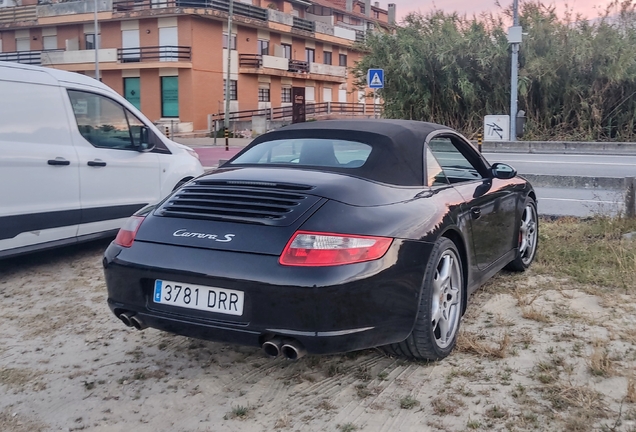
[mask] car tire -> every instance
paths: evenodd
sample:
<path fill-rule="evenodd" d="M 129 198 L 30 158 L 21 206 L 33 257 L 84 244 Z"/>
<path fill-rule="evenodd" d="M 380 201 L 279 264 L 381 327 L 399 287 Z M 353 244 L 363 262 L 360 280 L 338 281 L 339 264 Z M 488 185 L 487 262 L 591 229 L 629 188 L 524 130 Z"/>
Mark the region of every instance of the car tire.
<path fill-rule="evenodd" d="M 448 356 L 455 346 L 463 310 L 464 285 L 463 264 L 456 246 L 449 238 L 441 237 L 436 243 L 425 271 L 417 318 L 411 334 L 402 342 L 384 347 L 386 353 L 418 360 L 439 360 Z"/>
<path fill-rule="evenodd" d="M 517 257 L 506 266 L 506 269 L 513 271 L 525 271 L 531 264 L 535 258 L 538 244 L 539 236 L 538 237 L 539 228 L 536 203 L 532 198 L 528 197 L 525 203 L 518 232 L 518 252 Z"/>

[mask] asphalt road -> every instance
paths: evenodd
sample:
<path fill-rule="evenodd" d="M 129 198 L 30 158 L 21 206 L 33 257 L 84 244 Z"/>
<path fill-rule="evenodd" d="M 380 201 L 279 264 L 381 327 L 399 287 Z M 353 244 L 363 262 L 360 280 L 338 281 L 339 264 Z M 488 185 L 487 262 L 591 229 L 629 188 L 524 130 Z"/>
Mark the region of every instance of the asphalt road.
<path fill-rule="evenodd" d="M 557 154 L 515 153 L 483 153 L 489 163 L 503 162 L 513 166 L 520 174 L 542 174 L 572 176 L 619 177 L 636 176 L 636 156 L 610 155 L 591 155 Z"/>
<path fill-rule="evenodd" d="M 636 156 L 555 154 L 517 153 L 483 153 L 489 163 L 502 162 L 510 164 L 521 174 L 537 174 L 596 177 L 619 177 L 636 176 Z M 539 201 L 538 212 L 544 215 L 562 215 L 583 217 L 598 214 L 608 214 L 615 215 L 624 209 L 622 192 L 614 190 L 590 189 L 578 189 L 551 187 L 549 188 L 536 188 Z"/>

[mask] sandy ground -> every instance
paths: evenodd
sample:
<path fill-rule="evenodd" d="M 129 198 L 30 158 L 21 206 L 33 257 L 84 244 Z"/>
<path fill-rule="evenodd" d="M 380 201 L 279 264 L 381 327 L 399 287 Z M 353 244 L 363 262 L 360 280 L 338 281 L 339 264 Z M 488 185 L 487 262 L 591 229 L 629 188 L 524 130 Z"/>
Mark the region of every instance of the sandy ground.
<path fill-rule="evenodd" d="M 139 333 L 123 326 L 106 307 L 106 291 L 100 264 L 105 242 L 0 262 L 0 431 L 272 431 L 412 431 L 503 430 L 636 431 L 636 299 L 623 293 L 603 291 L 528 272 L 522 275 L 502 274 L 472 297 L 457 350 L 443 362 L 424 364 L 388 357 L 377 349 L 336 356 L 308 356 L 296 362 L 266 358 L 259 349 L 240 347 L 180 337 L 149 329 Z"/>

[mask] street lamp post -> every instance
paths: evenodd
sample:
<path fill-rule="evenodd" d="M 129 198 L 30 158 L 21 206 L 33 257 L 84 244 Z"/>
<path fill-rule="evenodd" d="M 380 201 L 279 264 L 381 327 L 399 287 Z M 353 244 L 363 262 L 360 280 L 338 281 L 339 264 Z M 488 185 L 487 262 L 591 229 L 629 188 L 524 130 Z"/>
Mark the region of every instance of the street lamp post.
<path fill-rule="evenodd" d="M 225 143 L 226 151 L 229 151 L 229 121 L 230 99 L 230 83 L 232 40 L 232 27 L 233 5 L 233 0 L 229 0 L 228 24 L 227 41 L 227 67 L 225 85 L 225 110 L 224 117 L 225 139 Z"/>
<path fill-rule="evenodd" d="M 518 55 L 521 38 L 521 27 L 519 26 L 518 7 L 518 0 L 514 0 L 513 5 L 513 27 L 509 31 L 508 37 L 512 52 L 511 59 L 511 88 L 510 111 L 510 141 L 516 141 L 516 127 L 518 88 Z"/>

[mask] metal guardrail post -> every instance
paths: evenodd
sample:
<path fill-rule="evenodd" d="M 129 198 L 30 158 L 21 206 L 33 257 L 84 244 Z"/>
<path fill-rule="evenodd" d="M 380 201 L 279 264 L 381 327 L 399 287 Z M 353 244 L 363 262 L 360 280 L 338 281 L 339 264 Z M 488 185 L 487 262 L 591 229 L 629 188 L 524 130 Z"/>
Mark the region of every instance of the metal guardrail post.
<path fill-rule="evenodd" d="M 171 138 L 170 133 L 170 128 L 167 126 L 165 126 L 165 133 L 164 133 L 166 137 L 170 139 Z"/>
<path fill-rule="evenodd" d="M 636 217 L 636 178 L 632 177 L 624 177 L 625 199 L 625 213 L 626 217 L 631 218 Z"/>
<path fill-rule="evenodd" d="M 482 134 L 480 133 L 477 134 L 478 149 L 479 153 L 482 153 Z"/>
<path fill-rule="evenodd" d="M 225 150 L 228 151 L 229 151 L 229 130 L 226 126 L 224 129 L 225 143 Z"/>

